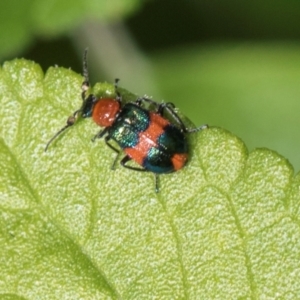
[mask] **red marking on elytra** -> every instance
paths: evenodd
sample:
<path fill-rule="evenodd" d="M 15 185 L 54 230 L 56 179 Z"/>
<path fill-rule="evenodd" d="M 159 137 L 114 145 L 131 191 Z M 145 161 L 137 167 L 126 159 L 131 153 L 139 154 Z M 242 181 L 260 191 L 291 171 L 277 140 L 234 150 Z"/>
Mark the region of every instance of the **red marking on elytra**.
<path fill-rule="evenodd" d="M 185 165 L 188 158 L 188 155 L 186 153 L 180 154 L 174 154 L 172 158 L 171 159 L 173 165 L 175 170 L 176 171 L 180 169 Z"/>
<path fill-rule="evenodd" d="M 125 148 L 124 150 L 127 155 L 134 160 L 141 166 L 150 148 L 157 146 L 157 140 L 160 135 L 164 132 L 164 127 L 169 124 L 169 121 L 165 119 L 158 114 L 154 113 L 150 113 L 150 119 L 148 128 L 144 131 L 139 133 L 139 143 L 132 148 Z"/>
<path fill-rule="evenodd" d="M 102 127 L 106 127 L 111 126 L 114 121 L 117 114 L 120 110 L 120 103 L 117 101 L 113 99 L 108 98 L 104 98 L 95 103 L 92 113 L 92 117 L 95 123 Z"/>

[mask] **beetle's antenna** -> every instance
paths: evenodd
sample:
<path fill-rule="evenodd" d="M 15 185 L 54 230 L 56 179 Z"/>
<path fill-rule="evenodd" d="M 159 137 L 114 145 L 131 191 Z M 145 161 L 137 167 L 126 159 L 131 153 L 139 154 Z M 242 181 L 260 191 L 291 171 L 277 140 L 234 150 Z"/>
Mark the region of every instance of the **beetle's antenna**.
<path fill-rule="evenodd" d="M 121 95 L 119 91 L 118 93 L 118 83 L 120 80 L 119 78 L 115 78 L 114 85 L 116 95 L 116 99 L 121 105 L 122 100 L 122 96 Z"/>
<path fill-rule="evenodd" d="M 46 152 L 49 146 L 53 141 L 54 140 L 64 131 L 69 127 L 73 125 L 74 125 L 75 121 L 76 121 L 77 115 L 80 110 L 76 110 L 67 120 L 67 124 L 63 127 L 50 139 L 46 145 L 45 149 L 43 150 Z"/>
<path fill-rule="evenodd" d="M 83 55 L 83 72 L 84 80 L 81 87 L 82 89 L 82 96 L 83 102 L 85 99 L 85 94 L 88 89 L 90 85 L 89 81 L 88 66 L 87 60 L 88 48 L 86 48 Z"/>
<path fill-rule="evenodd" d="M 69 125 L 66 125 L 58 131 L 48 142 L 44 150 L 46 152 L 49 146 L 56 137 L 60 135 L 63 131 L 69 127 Z"/>
<path fill-rule="evenodd" d="M 83 55 L 83 72 L 84 80 L 81 87 L 82 91 L 81 95 L 83 100 L 84 102 L 85 100 L 85 94 L 89 87 L 89 80 L 88 67 L 87 60 L 88 48 L 86 48 Z M 50 144 L 63 132 L 68 128 L 74 124 L 77 118 L 77 116 L 81 109 L 77 110 L 67 119 L 66 125 L 59 130 L 48 142 L 44 150 L 46 152 Z"/>

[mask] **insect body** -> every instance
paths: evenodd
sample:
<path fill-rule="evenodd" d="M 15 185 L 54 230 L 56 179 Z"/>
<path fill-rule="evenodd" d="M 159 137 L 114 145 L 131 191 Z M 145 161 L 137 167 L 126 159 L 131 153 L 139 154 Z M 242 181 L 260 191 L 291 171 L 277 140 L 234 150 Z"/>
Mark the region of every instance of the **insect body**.
<path fill-rule="evenodd" d="M 93 140 L 104 137 L 107 145 L 116 152 L 119 153 L 121 148 L 125 154 L 121 161 L 121 165 L 127 168 L 138 171 L 148 171 L 155 174 L 155 182 L 156 192 L 158 192 L 158 174 L 169 173 L 179 170 L 186 164 L 188 157 L 188 146 L 186 134 L 198 131 L 207 127 L 207 125 L 191 129 L 186 128 L 184 124 L 175 111 L 173 103 L 159 103 L 148 98 L 142 97 L 133 102 L 123 104 L 121 95 L 118 91 L 117 86 L 118 80 L 115 81 L 116 98 L 98 98 L 91 93 L 87 98 L 85 94 L 89 86 L 86 57 L 88 51 L 85 51 L 84 60 L 84 74 L 85 80 L 82 86 L 82 95 L 83 103 L 80 109 L 76 111 L 68 118 L 66 126 L 61 129 L 47 144 L 45 150 L 46 151 L 50 143 L 63 131 L 74 124 L 79 115 L 84 118 L 91 117 L 100 126 L 105 128 L 94 136 Z M 126 163 L 132 159 L 141 167 L 135 167 Z M 111 144 L 109 140 L 114 140 L 120 149 Z M 150 105 L 154 108 L 150 110 L 145 108 L 146 104 Z M 166 118 L 165 114 L 172 118 L 173 122 Z"/>
<path fill-rule="evenodd" d="M 159 114 L 155 112 L 150 112 L 135 103 L 126 103 L 123 107 L 112 124 L 101 132 L 100 137 L 106 134 L 106 143 L 110 139 L 114 139 L 126 155 L 122 161 L 123 166 L 128 160 L 132 159 L 146 170 L 155 173 L 168 173 L 179 169 L 184 166 L 188 153 L 188 149 L 185 135 L 177 128 Z"/>

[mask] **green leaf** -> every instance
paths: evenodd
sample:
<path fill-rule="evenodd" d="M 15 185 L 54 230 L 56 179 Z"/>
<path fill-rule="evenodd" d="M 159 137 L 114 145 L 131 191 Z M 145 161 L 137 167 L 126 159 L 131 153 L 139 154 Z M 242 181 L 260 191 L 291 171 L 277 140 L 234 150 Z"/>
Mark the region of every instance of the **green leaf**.
<path fill-rule="evenodd" d="M 73 0 L 49 0 L 45 1 L 33 0 L 10 0 L 10 1 L 0 1 L 0 38 L 1 42 L 0 51 L 0 56 L 11 54 L 12 51 L 17 52 L 21 47 L 23 48 L 31 42 L 35 35 L 39 35 L 48 38 L 52 36 L 67 32 L 77 27 L 85 20 L 89 19 L 105 21 L 119 19 L 127 15 L 135 10 L 141 5 L 141 1 L 133 0 L 115 0 L 105 1 L 83 0 L 71 1 Z"/>
<path fill-rule="evenodd" d="M 59 68 L 50 68 L 45 75 L 35 63 L 23 60 L 6 62 L 0 72 L 0 115 L 1 119 L 0 174 L 0 294 L 6 299 L 222 299 L 296 299 L 300 297 L 300 243 L 299 216 L 300 178 L 293 175 L 293 170 L 285 158 L 268 149 L 257 149 L 249 154 L 242 141 L 225 130 L 213 127 L 189 136 L 191 155 L 188 165 L 181 171 L 160 177 L 161 193 L 155 194 L 153 175 L 117 167 L 113 172 L 111 166 L 116 154 L 100 140 L 93 143 L 89 140 L 100 129 L 89 119 L 83 120 L 64 132 L 44 151 L 46 143 L 65 123 L 67 117 L 80 107 L 82 77 L 70 70 Z M 92 91 L 100 96 L 113 94 L 113 85 L 99 82 Z M 127 100 L 134 99 L 134 95 L 122 89 L 122 94 Z"/>

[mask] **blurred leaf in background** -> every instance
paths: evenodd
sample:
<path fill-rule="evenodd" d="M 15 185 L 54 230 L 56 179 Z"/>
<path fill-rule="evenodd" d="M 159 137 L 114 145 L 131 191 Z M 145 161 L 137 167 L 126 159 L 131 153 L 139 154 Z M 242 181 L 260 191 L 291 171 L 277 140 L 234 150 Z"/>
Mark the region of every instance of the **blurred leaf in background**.
<path fill-rule="evenodd" d="M 62 34 L 67 35 L 87 19 L 111 21 L 121 19 L 130 12 L 137 8 L 141 2 L 136 0 L 116 0 L 106 1 L 80 0 L 76 1 L 66 0 L 49 0 L 45 1 L 33 0 L 25 0 L 23 1 L 15 0 L 9 1 L 0 1 L 0 37 L 1 43 L 0 52 L 0 56 L 11 56 L 20 53 L 33 42 L 35 38 L 47 39 L 49 41 Z"/>
<path fill-rule="evenodd" d="M 300 143 L 298 132 L 299 123 L 297 113 L 300 109 L 300 43 L 300 2 L 291 0 L 260 1 L 242 2 L 236 0 L 222 1 L 140 1 L 132 0 L 94 1 L 90 0 L 82 1 L 53 0 L 43 1 L 23 0 L 25 1 L 12 0 L 0 2 L 0 56 L 3 60 L 21 56 L 38 62 L 45 70 L 50 66 L 55 64 L 73 69 L 79 72 L 81 68 L 81 57 L 84 47 L 89 46 L 91 77 L 93 82 L 106 80 L 111 83 L 115 77 L 121 78 L 121 85 L 135 93 L 153 96 L 157 100 L 173 101 L 189 117 L 197 124 L 207 123 L 224 127 L 241 137 L 250 149 L 264 146 L 275 150 L 287 157 L 298 171 L 300 167 L 300 158 L 298 154 Z"/>

